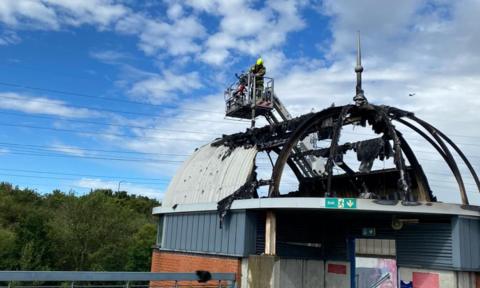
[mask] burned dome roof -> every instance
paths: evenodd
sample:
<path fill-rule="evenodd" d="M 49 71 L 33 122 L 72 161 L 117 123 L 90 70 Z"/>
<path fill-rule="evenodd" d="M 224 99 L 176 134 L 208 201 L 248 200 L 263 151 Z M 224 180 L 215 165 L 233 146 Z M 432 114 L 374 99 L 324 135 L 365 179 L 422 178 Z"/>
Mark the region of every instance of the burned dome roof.
<path fill-rule="evenodd" d="M 418 134 L 431 144 L 448 165 L 458 184 L 458 191 L 464 206 L 468 206 L 469 202 L 462 176 L 452 152 L 457 154 L 469 170 L 480 192 L 480 181 L 472 165 L 457 145 L 443 133 L 430 124 L 407 111 L 394 107 L 369 103 L 362 88 L 361 75 L 363 70 L 360 57 L 360 44 L 358 40 L 357 64 L 354 70 L 357 74 L 356 93 L 353 104 L 329 107 L 316 113 L 309 113 L 295 118 L 283 117 L 281 122 L 274 119 L 273 111 L 267 110 L 264 115 L 271 124 L 255 129 L 255 102 L 252 106 L 252 127 L 245 132 L 226 135 L 201 148 L 184 164 L 171 183 L 164 201 L 165 205 L 206 202 L 216 202 L 223 216 L 235 199 L 258 198 L 257 187 L 268 186 L 268 197 L 348 197 L 373 199 L 381 204 L 390 204 L 400 202 L 405 205 L 417 205 L 421 202 L 432 202 L 436 201 L 422 167 L 410 145 L 395 125 L 399 123 Z M 348 125 L 368 127 L 379 137 L 353 142 L 339 144 L 342 128 Z M 257 152 L 272 152 L 278 155 L 272 164 L 271 177 L 267 179 L 257 179 L 255 160 Z M 299 184 L 298 190 L 285 194 L 278 192 L 284 169 L 287 164 L 295 175 Z M 343 160 L 345 153 L 352 150 L 356 152 L 360 167 L 357 171 L 349 167 Z M 393 158 L 394 167 L 390 169 L 372 170 L 372 164 L 375 159 L 384 159 Z M 330 139 L 330 144 L 326 147 L 321 148 L 305 145 L 305 140 L 311 135 L 315 135 L 317 140 Z M 325 160 L 323 169 L 316 169 L 313 164 L 320 158 Z M 279 112 L 279 101 L 272 90 L 273 107 Z M 336 165 L 343 173 L 334 175 L 333 169 Z"/>
<path fill-rule="evenodd" d="M 480 183 L 477 174 L 468 160 L 459 148 L 443 133 L 431 125 L 415 116 L 413 113 L 389 106 L 367 104 L 361 105 L 348 105 L 328 108 L 316 113 L 306 114 L 294 119 L 276 124 L 249 130 L 244 133 L 239 133 L 226 136 L 212 144 L 230 147 L 251 147 L 256 146 L 261 151 L 273 151 L 278 153 L 278 157 L 272 171 L 272 176 L 269 182 L 269 197 L 276 197 L 280 196 L 278 189 L 285 165 L 290 165 L 300 183 L 317 183 L 315 189 L 311 191 L 297 191 L 311 196 L 330 196 L 334 191 L 336 196 L 351 197 L 359 197 L 362 192 L 373 190 L 366 188 L 366 174 L 370 174 L 370 168 L 356 173 L 340 160 L 347 150 L 355 150 L 360 161 L 368 162 L 376 158 L 384 158 L 393 157 L 396 168 L 385 173 L 395 174 L 396 178 L 389 192 L 378 197 L 387 200 L 401 200 L 407 203 L 413 203 L 417 201 L 437 201 L 430 189 L 428 181 L 416 156 L 401 132 L 395 127 L 394 122 L 401 123 L 418 133 L 432 145 L 447 163 L 456 179 L 463 204 L 469 204 L 463 179 L 449 146 L 459 155 L 469 169 L 478 187 Z M 379 137 L 377 138 L 339 145 L 338 143 L 342 129 L 346 125 L 353 125 L 370 126 Z M 302 174 L 296 162 L 303 157 L 310 155 L 327 159 L 325 173 L 310 178 Z M 299 152 L 294 152 L 294 147 L 307 135 L 313 133 L 331 139 L 330 147 Z M 337 183 L 331 179 L 339 176 L 333 176 L 332 167 L 337 164 L 346 173 L 342 177 L 347 181 L 348 191 L 343 195 L 334 187 Z M 407 166 L 404 156 L 408 161 L 411 166 Z"/>
<path fill-rule="evenodd" d="M 254 161 L 257 151 L 254 147 L 247 148 L 241 147 L 231 148 L 224 146 L 213 146 L 209 144 L 199 148 L 184 162 L 175 175 L 170 183 L 162 202 L 162 206 L 171 207 L 177 204 L 191 204 L 200 203 L 217 202 L 230 195 L 248 181 L 252 174 L 254 166 Z"/>

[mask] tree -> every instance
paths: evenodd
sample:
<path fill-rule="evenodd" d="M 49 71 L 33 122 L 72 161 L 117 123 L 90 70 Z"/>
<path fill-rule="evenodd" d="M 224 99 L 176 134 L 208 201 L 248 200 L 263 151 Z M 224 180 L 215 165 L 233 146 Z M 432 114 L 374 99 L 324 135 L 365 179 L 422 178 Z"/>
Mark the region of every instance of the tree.
<path fill-rule="evenodd" d="M 128 252 L 128 261 L 126 267 L 127 270 L 134 271 L 149 271 L 151 263 L 152 247 L 156 240 L 156 225 L 149 223 L 145 223 L 133 236 L 132 243 L 129 247 Z"/>
<path fill-rule="evenodd" d="M 131 195 L 124 192 L 114 193 L 110 190 L 96 190 L 84 196 L 78 197 L 71 193 L 66 193 L 56 190 L 46 195 L 41 195 L 30 189 L 19 189 L 7 183 L 0 183 L 0 269 L 5 270 L 75 270 L 148 271 L 150 266 L 151 248 L 155 243 L 156 228 L 151 213 L 153 207 L 158 205 L 157 201 L 146 197 Z"/>

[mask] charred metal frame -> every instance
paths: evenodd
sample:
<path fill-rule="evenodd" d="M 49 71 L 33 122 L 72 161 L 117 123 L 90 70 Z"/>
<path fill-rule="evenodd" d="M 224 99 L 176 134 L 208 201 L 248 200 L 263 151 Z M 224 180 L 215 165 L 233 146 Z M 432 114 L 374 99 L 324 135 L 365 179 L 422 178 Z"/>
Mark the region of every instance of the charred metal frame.
<path fill-rule="evenodd" d="M 244 133 L 225 135 L 211 145 L 223 145 L 233 148 L 241 146 L 248 147 L 256 146 L 259 151 L 272 152 L 279 154 L 273 166 L 271 179 L 263 181 L 255 181 L 257 187 L 261 185 L 269 185 L 268 197 L 280 197 L 279 188 L 285 165 L 289 165 L 300 182 L 306 177 L 298 166 L 298 161 L 307 155 L 324 154 L 328 148 L 328 157 L 325 171 L 327 179 L 326 196 L 331 190 L 332 169 L 336 164 L 345 171 L 347 175 L 353 175 L 351 169 L 343 163 L 341 164 L 336 163 L 337 156 L 344 153 L 344 147 L 338 143 L 343 126 L 354 125 L 370 126 L 375 133 L 393 142 L 393 157 L 396 168 L 399 173 L 397 199 L 402 200 L 403 205 L 415 205 L 417 201 L 437 201 L 430 189 L 428 181 L 419 162 L 407 141 L 394 125 L 394 121 L 401 123 L 426 139 L 439 153 L 443 157 L 456 179 L 463 204 L 469 205 L 468 199 L 463 179 L 456 162 L 447 144 L 457 153 L 468 168 L 480 192 L 480 181 L 473 167 L 461 150 L 444 134 L 431 125 L 415 116 L 413 113 L 396 108 L 387 106 L 366 104 L 362 105 L 348 105 L 328 108 L 318 112 L 308 114 L 276 124 L 254 129 L 249 129 Z M 294 151 L 299 142 L 312 133 L 325 133 L 327 128 L 331 134 L 331 145 L 323 151 L 311 150 L 300 153 Z M 408 159 L 418 186 L 419 194 L 417 198 L 412 195 L 411 184 L 404 156 Z M 420 129 L 417 124 L 425 130 Z"/>
<path fill-rule="evenodd" d="M 333 167 L 336 165 L 344 170 L 354 188 L 359 192 L 363 190 L 367 193 L 365 183 L 358 179 L 355 172 L 342 161 L 337 161 L 353 145 L 338 145 L 343 125 L 353 125 L 370 126 L 376 134 L 382 134 L 381 138 L 385 141 L 393 141 L 393 158 L 399 177 L 396 191 L 392 195 L 394 199 L 400 199 L 404 205 L 418 205 L 418 201 L 435 202 L 436 198 L 432 193 L 426 176 L 423 169 L 407 141 L 394 125 L 394 121 L 398 122 L 417 133 L 432 145 L 446 162 L 455 178 L 458 185 L 463 207 L 469 206 L 469 202 L 463 179 L 457 164 L 450 150 L 449 145 L 457 153 L 469 170 L 480 193 L 480 181 L 473 167 L 464 154 L 455 143 L 444 134 L 433 126 L 409 112 L 393 107 L 369 104 L 362 88 L 362 77 L 363 67 L 361 63 L 360 36 L 358 33 L 357 62 L 355 68 L 357 78 L 356 89 L 356 94 L 353 98 L 355 105 L 333 106 L 316 113 L 306 114 L 296 118 L 290 119 L 283 118 L 283 122 L 278 122 L 272 113 L 264 115 L 270 125 L 260 128 L 252 128 L 243 133 L 226 135 L 214 142 L 213 146 L 224 145 L 233 149 L 241 146 L 248 147 L 256 147 L 258 151 L 265 151 L 268 155 L 272 151 L 279 154 L 273 166 L 271 178 L 267 180 L 256 180 L 256 171 L 252 171 L 252 180 L 218 203 L 218 208 L 221 212 L 221 218 L 225 217 L 225 212 L 235 199 L 255 197 L 257 188 L 262 185 L 269 185 L 268 197 L 280 197 L 279 187 L 285 166 L 289 165 L 301 184 L 307 178 L 315 179 L 319 177 L 326 177 L 325 196 L 329 197 L 332 187 Z M 313 133 L 320 135 L 329 135 L 331 142 L 329 148 L 319 149 L 299 149 L 299 145 L 304 138 Z M 324 175 L 315 175 L 308 168 L 306 157 L 310 155 L 319 156 L 327 158 Z M 412 170 L 418 190 L 418 195 L 412 195 L 410 174 L 408 170 Z M 404 156 L 408 159 L 411 167 L 407 167 Z"/>

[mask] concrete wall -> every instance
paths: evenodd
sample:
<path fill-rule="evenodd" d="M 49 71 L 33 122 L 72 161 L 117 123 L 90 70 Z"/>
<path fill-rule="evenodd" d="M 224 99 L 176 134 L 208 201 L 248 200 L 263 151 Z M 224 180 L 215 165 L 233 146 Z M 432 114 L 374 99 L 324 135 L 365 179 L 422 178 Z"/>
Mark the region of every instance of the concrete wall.
<path fill-rule="evenodd" d="M 412 283 L 415 288 L 456 288 L 456 277 L 454 271 L 430 270 L 425 269 L 400 267 L 398 270 L 399 276 L 399 281 L 403 281 L 405 283 Z M 435 283 L 438 282 L 438 285 L 431 283 Z"/>
<path fill-rule="evenodd" d="M 323 284 L 324 280 L 324 265 L 323 261 L 314 260 L 298 259 L 282 259 L 280 262 L 280 281 L 281 285 L 277 287 L 295 287 L 312 288 L 316 287 L 321 288 L 325 286 Z"/>
<path fill-rule="evenodd" d="M 248 258 L 242 258 L 241 263 L 241 276 L 240 287 L 243 288 L 248 287 Z"/>
<path fill-rule="evenodd" d="M 350 263 L 341 261 L 327 261 L 325 269 L 325 278 L 326 288 L 343 288 L 351 286 L 350 273 Z"/>
<path fill-rule="evenodd" d="M 477 287 L 476 282 L 476 277 L 475 273 L 467 272 L 457 272 L 457 288 L 475 288 Z"/>
<path fill-rule="evenodd" d="M 248 275 L 246 283 L 242 283 L 242 288 L 288 288 L 292 287 L 301 288 L 324 288 L 324 274 L 325 269 L 323 261 L 302 259 L 282 259 L 278 257 L 262 255 L 253 255 L 248 258 Z"/>
<path fill-rule="evenodd" d="M 248 286 L 243 288 L 272 288 L 279 284 L 279 258 L 275 256 L 261 255 L 251 255 L 248 259 L 248 278 L 247 282 Z"/>
<path fill-rule="evenodd" d="M 409 268 L 401 267 L 398 269 L 399 273 L 399 280 L 405 283 L 411 282 L 414 288 L 475 288 L 480 285 L 476 279 L 475 273 L 471 272 L 463 272 L 440 270 L 431 270 L 415 268 Z"/>

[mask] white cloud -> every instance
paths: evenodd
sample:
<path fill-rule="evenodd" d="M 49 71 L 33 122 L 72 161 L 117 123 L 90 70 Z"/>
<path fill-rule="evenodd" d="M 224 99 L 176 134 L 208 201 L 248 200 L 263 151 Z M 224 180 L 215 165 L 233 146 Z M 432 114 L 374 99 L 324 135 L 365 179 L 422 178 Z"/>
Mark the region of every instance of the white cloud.
<path fill-rule="evenodd" d="M 105 28 L 124 15 L 128 12 L 128 8 L 122 5 L 114 4 L 108 0 L 94 0 L 90 1 L 70 0 L 5 0 L 0 2 L 0 21 L 11 27 L 19 28 L 40 29 L 56 30 L 64 26 L 78 26 L 84 24 L 98 25 L 101 29 Z"/>
<path fill-rule="evenodd" d="M 77 156 L 84 156 L 85 154 L 85 150 L 81 149 L 78 147 L 73 146 L 64 144 L 57 143 L 57 144 L 50 145 L 50 150 L 56 151 L 65 154 Z"/>
<path fill-rule="evenodd" d="M 229 121 L 224 119 L 224 101 L 222 93 L 218 93 L 201 98 L 196 101 L 180 101 L 178 109 L 171 116 L 154 119 L 151 119 L 149 126 L 155 128 L 179 130 L 193 132 L 176 132 L 174 137 L 180 139 L 175 141 L 166 141 L 165 138 L 171 138 L 172 134 L 170 131 L 150 130 L 137 131 L 139 138 L 119 142 L 114 140 L 111 141 L 110 145 L 121 145 L 122 148 L 140 152 L 159 153 L 165 153 L 181 155 L 190 154 L 198 147 L 205 145 L 223 134 L 228 134 L 245 130 L 250 126 L 250 122 Z M 149 163 L 138 168 L 147 171 L 156 171 L 163 176 L 172 176 L 181 163 L 175 164 L 166 164 L 159 161 L 156 163 Z M 168 160 L 183 161 L 185 157 L 168 156 Z M 260 120 L 258 125 L 262 125 L 266 122 Z M 148 135 L 149 139 L 141 138 Z"/>
<path fill-rule="evenodd" d="M 146 79 L 134 83 L 129 92 L 132 95 L 137 98 L 143 98 L 148 100 L 149 102 L 156 103 L 168 102 L 174 100 L 178 97 L 178 93 L 186 93 L 193 89 L 197 89 L 202 87 L 198 73 L 194 72 L 183 74 L 175 74 L 169 71 L 164 71 L 161 75 L 157 75 L 149 77 Z"/>
<path fill-rule="evenodd" d="M 129 181 L 121 181 L 120 186 L 120 190 L 126 191 L 131 194 L 146 196 L 150 198 L 161 199 L 163 195 L 163 191 L 159 189 L 128 182 Z M 119 185 L 119 181 L 114 181 L 106 180 L 95 178 L 82 178 L 74 183 L 74 185 L 85 188 L 92 189 L 110 189 L 114 191 L 117 191 Z"/>
<path fill-rule="evenodd" d="M 13 31 L 5 31 L 0 34 L 0 46 L 3 45 L 12 45 L 20 43 L 21 41 L 20 37 Z"/>
<path fill-rule="evenodd" d="M 204 11 L 208 13 L 216 13 L 216 9 L 218 9 L 217 6 L 218 8 L 219 1 L 204 0 L 189 0 L 185 1 L 187 5 L 195 9 L 200 11 Z"/>
<path fill-rule="evenodd" d="M 182 6 L 178 3 L 173 3 L 167 10 L 167 16 L 172 20 L 174 20 L 180 18 L 184 13 Z"/>
<path fill-rule="evenodd" d="M 6 0 L 0 2 L 0 20 L 11 27 L 17 27 L 21 28 L 25 27 L 41 29 L 58 29 L 59 25 L 55 11 L 40 1 L 30 0 Z"/>
<path fill-rule="evenodd" d="M 420 1 L 413 0 L 401 1 L 393 3 L 388 1 L 370 0 L 360 2 L 358 1 L 332 1 L 328 0 L 323 2 L 321 12 L 332 18 L 332 30 L 333 42 L 329 52 L 333 55 L 338 54 L 340 59 L 342 53 L 348 53 L 353 50 L 355 42 L 354 33 L 359 30 L 362 31 L 363 40 L 365 51 L 372 49 L 377 51 L 382 50 L 389 54 L 389 49 L 396 49 L 395 45 L 403 39 L 409 32 L 409 26 L 413 23 L 412 18 L 421 6 Z"/>
<path fill-rule="evenodd" d="M 157 20 L 139 12 L 135 12 L 128 7 L 110 0 L 93 0 L 89 1 L 75 0 L 5 0 L 0 2 L 0 21 L 12 29 L 34 29 L 57 30 L 70 27 L 77 27 L 83 25 L 91 25 L 100 30 L 111 30 L 125 34 L 138 36 L 138 47 L 150 56 L 162 52 L 167 52 L 172 55 L 183 55 L 199 52 L 202 46 L 196 41 L 206 36 L 204 27 L 194 15 L 187 15 L 182 18 L 183 12 L 182 7 L 178 4 L 172 5 L 167 11 L 171 21 L 167 22 Z M 4 41 L 0 44 L 6 44 L 11 42 Z"/>
<path fill-rule="evenodd" d="M 135 35 L 141 33 L 143 26 L 144 28 L 144 23 L 146 20 L 146 18 L 140 14 L 137 14 L 134 13 L 127 15 L 119 20 L 115 25 L 115 30 L 120 33 L 131 35 Z"/>
<path fill-rule="evenodd" d="M 255 56 L 278 47 L 285 42 L 288 33 L 301 29 L 306 25 L 300 15 L 300 11 L 305 5 L 304 1 L 289 0 L 273 1 L 268 1 L 260 7 L 255 7 L 253 2 L 244 0 L 226 1 L 213 1 L 209 3 L 198 1 L 190 1 L 183 5 L 191 6 L 187 10 L 178 2 L 170 2 L 166 11 L 166 19 L 155 19 L 145 13 L 135 11 L 124 4 L 119 4 L 109 0 L 94 0 L 90 1 L 44 0 L 40 1 L 26 0 L 5 0 L 0 3 L 0 21 L 13 29 L 41 29 L 56 30 L 83 25 L 91 25 L 100 30 L 107 30 L 138 37 L 138 47 L 148 55 L 159 56 L 166 54 L 176 56 L 194 55 L 198 59 L 207 63 L 217 65 L 222 64 L 233 53 L 237 53 Z M 199 11 L 206 13 L 213 20 L 219 20 L 219 26 L 208 35 L 206 29 L 198 16 Z"/>
<path fill-rule="evenodd" d="M 215 65 L 219 65 L 223 64 L 230 54 L 229 48 L 235 47 L 236 41 L 235 37 L 229 34 L 225 33 L 217 33 L 211 36 L 210 36 L 206 43 L 207 48 L 198 58 L 204 62 Z"/>
<path fill-rule="evenodd" d="M 171 24 L 169 23 L 156 21 L 145 21 L 142 31 L 139 37 L 140 41 L 139 46 L 143 51 L 149 55 L 157 54 L 161 48 L 175 56 L 193 53 L 200 51 L 201 47 L 195 40 L 205 36 L 205 30 L 201 23 L 193 15 L 175 20 Z"/>
<path fill-rule="evenodd" d="M 56 8 L 56 12 L 60 21 L 68 25 L 78 26 L 84 24 L 98 25 L 100 29 L 106 28 L 123 16 L 130 12 L 129 9 L 122 5 L 116 4 L 109 0 L 93 0 L 89 1 L 75 0 L 43 0 L 46 6 L 52 9 Z"/>
<path fill-rule="evenodd" d="M 118 51 L 110 50 L 105 50 L 101 51 L 94 51 L 90 52 L 90 56 L 95 59 L 99 60 L 106 63 L 115 63 L 129 57 L 126 54 Z"/>
<path fill-rule="evenodd" d="M 205 49 L 199 59 L 209 64 L 218 65 L 223 64 L 232 52 L 255 56 L 262 54 L 285 43 L 287 34 L 301 29 L 306 25 L 300 15 L 300 10 L 304 5 L 303 1 L 293 1 L 289 0 L 277 1 L 268 1 L 262 8 L 253 7 L 252 2 L 248 1 L 237 0 L 235 1 L 212 1 L 213 3 L 208 4 L 201 1 L 189 1 L 188 4 L 194 8 L 220 17 L 219 31 L 209 37 L 206 42 Z"/>
<path fill-rule="evenodd" d="M 214 65 L 222 65 L 229 56 L 230 54 L 227 49 L 211 49 L 206 51 L 199 56 L 199 59 L 204 62 L 207 63 Z"/>
<path fill-rule="evenodd" d="M 9 153 L 11 151 L 9 149 L 5 148 L 0 148 L 0 155 L 4 155 Z"/>
<path fill-rule="evenodd" d="M 173 3 L 167 11 L 167 15 L 170 21 L 162 21 L 150 18 L 140 13 L 130 13 L 118 21 L 115 26 L 115 32 L 137 36 L 139 41 L 138 47 L 148 55 L 155 55 L 167 52 L 172 55 L 179 56 L 198 52 L 201 48 L 199 41 L 207 35 L 204 27 L 197 17 L 193 15 L 184 15 L 182 6 L 177 3 Z"/>
<path fill-rule="evenodd" d="M 35 114 L 54 115 L 69 118 L 84 118 L 94 116 L 95 112 L 88 110 L 90 109 L 69 107 L 68 104 L 63 101 L 40 97 L 36 97 L 10 92 L 0 92 L 0 108 L 5 109 L 19 111 L 26 113 Z"/>

